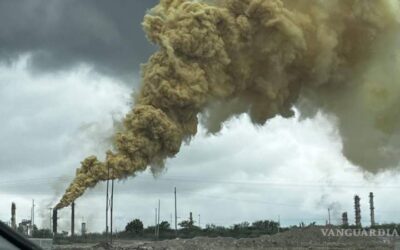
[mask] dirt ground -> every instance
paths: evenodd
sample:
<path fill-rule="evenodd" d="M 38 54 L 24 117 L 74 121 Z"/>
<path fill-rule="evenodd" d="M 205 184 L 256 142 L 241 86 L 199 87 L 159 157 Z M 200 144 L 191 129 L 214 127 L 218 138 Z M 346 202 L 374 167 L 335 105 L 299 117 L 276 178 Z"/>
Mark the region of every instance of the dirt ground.
<path fill-rule="evenodd" d="M 262 249 L 279 250 L 289 249 L 302 250 L 325 250 L 329 249 L 336 250 L 348 249 L 350 250 L 354 249 L 361 250 L 367 249 L 386 250 L 400 249 L 400 241 L 393 238 L 383 237 L 325 237 L 319 228 L 309 228 L 305 229 L 298 229 L 289 231 L 271 236 L 263 236 L 256 238 L 242 239 L 224 238 L 220 237 L 214 238 L 199 237 L 192 239 L 178 239 L 152 242 L 140 241 L 116 241 L 110 249 L 106 244 L 95 244 L 87 245 L 81 244 L 58 246 L 54 246 L 54 249 L 61 250 L 71 249 L 76 250 L 104 249 L 133 250 L 184 250 L 188 249 L 193 250 L 221 250 L 225 249 L 229 250 L 233 249 L 238 250 Z"/>

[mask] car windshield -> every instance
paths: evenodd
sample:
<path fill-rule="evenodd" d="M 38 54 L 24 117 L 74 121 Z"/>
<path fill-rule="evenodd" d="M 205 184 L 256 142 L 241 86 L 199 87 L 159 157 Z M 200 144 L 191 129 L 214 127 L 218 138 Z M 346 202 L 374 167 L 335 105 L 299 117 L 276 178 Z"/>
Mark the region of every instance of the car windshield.
<path fill-rule="evenodd" d="M 0 249 L 16 250 L 20 249 L 19 248 L 15 246 L 10 242 L 1 236 L 0 237 Z"/>

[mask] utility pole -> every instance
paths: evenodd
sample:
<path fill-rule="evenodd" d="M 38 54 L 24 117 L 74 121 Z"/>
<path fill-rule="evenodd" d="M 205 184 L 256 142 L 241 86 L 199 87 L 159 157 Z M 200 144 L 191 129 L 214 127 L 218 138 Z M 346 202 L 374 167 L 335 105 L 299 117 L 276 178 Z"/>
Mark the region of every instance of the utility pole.
<path fill-rule="evenodd" d="M 158 201 L 158 211 L 157 226 L 157 238 L 159 238 L 159 234 L 160 220 L 160 198 Z"/>
<path fill-rule="evenodd" d="M 108 165 L 107 168 L 107 173 L 106 190 L 106 240 L 108 243 L 108 218 L 109 214 L 108 216 L 109 202 L 109 185 L 110 173 L 110 169 Z"/>
<path fill-rule="evenodd" d="M 155 233 L 155 238 L 157 241 L 157 208 L 155 208 L 155 227 L 154 225 Z"/>
<path fill-rule="evenodd" d="M 32 225 L 34 225 L 35 219 L 35 203 L 33 198 L 32 203 Z"/>
<path fill-rule="evenodd" d="M 177 225 L 177 199 L 176 186 L 174 189 L 175 205 L 175 233 L 176 237 L 178 236 Z"/>
<path fill-rule="evenodd" d="M 49 229 L 51 232 L 52 228 L 52 209 L 54 209 L 50 207 L 49 209 L 48 207 L 50 214 L 50 220 L 49 227 L 50 225 Z"/>
<path fill-rule="evenodd" d="M 331 225 L 331 219 L 330 212 L 330 208 L 328 208 L 328 225 Z"/>
<path fill-rule="evenodd" d="M 32 203 L 31 214 L 31 236 L 33 236 L 34 226 L 34 209 L 35 205 L 34 203 L 34 199 L 32 199 Z"/>
<path fill-rule="evenodd" d="M 198 214 L 198 215 L 198 221 L 199 219 L 198 224 L 200 229 L 201 227 L 200 219 L 201 219 L 200 214 Z"/>
<path fill-rule="evenodd" d="M 113 178 L 111 182 L 111 206 L 110 213 L 111 211 L 110 222 L 110 241 L 112 245 L 113 237 L 113 202 L 114 186 L 114 176 L 113 177 Z M 114 175 L 114 172 L 113 174 Z"/>

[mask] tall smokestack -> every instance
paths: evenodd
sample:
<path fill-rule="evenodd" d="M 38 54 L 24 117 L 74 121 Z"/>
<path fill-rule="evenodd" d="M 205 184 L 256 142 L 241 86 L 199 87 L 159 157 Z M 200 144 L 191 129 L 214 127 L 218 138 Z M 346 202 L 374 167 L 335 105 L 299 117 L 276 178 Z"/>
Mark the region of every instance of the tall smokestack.
<path fill-rule="evenodd" d="M 357 227 L 361 227 L 361 218 L 360 201 L 360 197 L 357 195 L 356 194 L 354 198 L 355 214 L 355 223 Z"/>
<path fill-rule="evenodd" d="M 81 235 L 84 236 L 86 235 L 86 223 L 84 222 L 82 222 L 81 227 Z"/>
<path fill-rule="evenodd" d="M 74 224 L 75 218 L 75 203 L 74 201 L 71 205 L 71 237 L 75 236 L 74 235 L 75 229 L 74 231 L 75 222 Z"/>
<path fill-rule="evenodd" d="M 11 209 L 11 227 L 15 230 L 17 229 L 16 224 L 16 206 L 14 202 L 12 202 Z"/>
<path fill-rule="evenodd" d="M 347 212 L 343 212 L 342 215 L 342 226 L 347 227 L 349 225 L 348 222 L 348 216 Z"/>
<path fill-rule="evenodd" d="M 374 199 L 373 201 L 374 197 L 373 192 L 370 192 L 369 196 L 370 208 L 370 214 L 371 226 L 372 228 L 375 224 L 374 211 Z"/>
<path fill-rule="evenodd" d="M 189 221 L 191 226 L 193 226 L 194 223 L 193 220 L 192 212 L 190 212 Z"/>
<path fill-rule="evenodd" d="M 57 227 L 58 213 L 56 208 L 54 208 L 53 211 L 53 233 L 55 237 L 57 234 Z"/>

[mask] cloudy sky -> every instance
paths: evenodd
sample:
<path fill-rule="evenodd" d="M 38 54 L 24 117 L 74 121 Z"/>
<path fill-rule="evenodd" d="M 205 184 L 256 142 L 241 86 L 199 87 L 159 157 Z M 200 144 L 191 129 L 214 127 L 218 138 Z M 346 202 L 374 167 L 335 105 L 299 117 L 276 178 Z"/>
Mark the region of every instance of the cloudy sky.
<path fill-rule="evenodd" d="M 92 153 L 101 157 L 110 146 L 108 139 L 113 132 L 113 127 L 131 107 L 131 92 L 137 90 L 140 83 L 140 66 L 156 48 L 148 43 L 141 28 L 141 21 L 147 9 L 156 4 L 157 0 L 113 1 L 104 0 L 72 1 L 27 0 L 23 1 L 1 0 L 0 5 L 0 137 L 0 220 L 8 222 L 10 218 L 10 206 L 13 201 L 17 203 L 17 221 L 29 218 L 32 200 L 36 203 L 36 224 L 49 228 L 49 208 L 54 206 L 71 180 L 81 160 Z M 298 115 L 291 119 L 275 118 L 262 127 L 254 127 L 245 114 L 227 122 L 219 134 L 209 136 L 201 126 L 198 135 L 173 159 L 168 160 L 166 170 L 155 179 L 149 172 L 115 183 L 114 217 L 117 230 L 122 230 L 129 220 L 139 217 L 147 225 L 154 224 L 154 210 L 159 198 L 161 202 L 161 219 L 170 221 L 174 209 L 173 188 L 178 187 L 178 221 L 187 218 L 192 210 L 196 223 L 205 224 L 229 225 L 235 223 L 265 219 L 280 220 L 283 225 L 297 224 L 302 221 L 323 224 L 327 218 L 327 209 L 332 208 L 332 222 L 339 222 L 341 212 L 347 211 L 353 223 L 353 195 L 360 194 L 363 224 L 368 225 L 368 195 L 371 190 L 375 193 L 376 221 L 381 222 L 400 222 L 400 213 L 396 209 L 400 199 L 398 195 L 400 175 L 396 172 L 385 172 L 374 175 L 362 172 L 341 155 L 342 143 L 332 118 L 320 113 L 313 119 L 300 120 Z M 87 222 L 89 231 L 104 231 L 105 184 L 100 184 L 77 200 L 77 224 L 83 221 Z M 60 211 L 60 229 L 69 230 L 70 209 Z"/>

